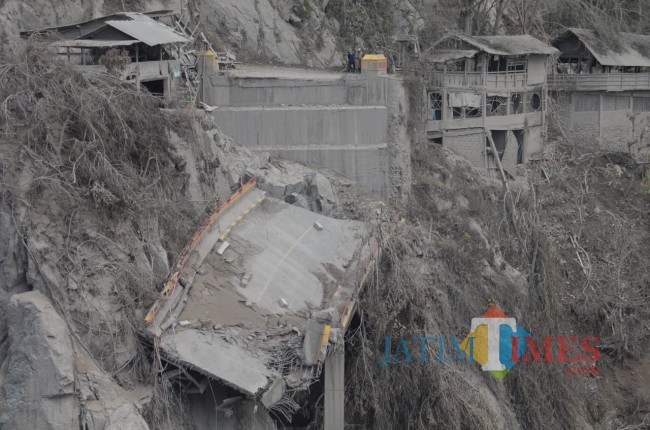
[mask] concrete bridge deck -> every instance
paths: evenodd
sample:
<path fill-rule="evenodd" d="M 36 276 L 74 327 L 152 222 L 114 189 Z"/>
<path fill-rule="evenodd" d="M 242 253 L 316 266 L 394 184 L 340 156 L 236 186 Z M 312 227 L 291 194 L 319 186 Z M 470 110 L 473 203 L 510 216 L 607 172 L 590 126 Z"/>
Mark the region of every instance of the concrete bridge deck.
<path fill-rule="evenodd" d="M 196 394 L 198 402 L 208 401 L 201 396 L 214 396 L 205 390 L 214 380 L 240 393 L 257 398 L 265 408 L 272 410 L 293 404 L 292 392 L 308 388 L 318 377 L 330 349 L 340 345 L 355 307 L 357 295 L 379 254 L 381 246 L 371 226 L 363 222 L 330 218 L 272 198 L 248 184 L 229 204 L 214 214 L 194 238 L 176 266 L 183 273 L 169 277 L 176 287 L 168 290 L 148 328 L 150 335 L 155 335 L 162 359 L 174 366 L 169 372 L 176 377 L 185 376 L 194 383 L 188 392 Z M 228 419 L 215 416 L 213 421 Z"/>

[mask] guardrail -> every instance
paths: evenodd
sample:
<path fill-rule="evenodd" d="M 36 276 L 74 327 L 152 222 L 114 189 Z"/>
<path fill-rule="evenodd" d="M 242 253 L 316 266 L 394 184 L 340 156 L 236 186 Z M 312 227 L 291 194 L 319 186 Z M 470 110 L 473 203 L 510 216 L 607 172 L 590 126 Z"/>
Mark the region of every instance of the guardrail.
<path fill-rule="evenodd" d="M 195 232 L 191 239 L 180 252 L 172 265 L 171 264 L 166 283 L 158 298 L 145 317 L 145 321 L 148 325 L 153 321 L 156 315 L 165 303 L 173 294 L 185 272 L 187 260 L 206 231 L 214 224 L 217 219 L 225 210 L 231 206 L 243 195 L 255 186 L 258 177 L 253 177 L 236 191 L 213 212 Z"/>

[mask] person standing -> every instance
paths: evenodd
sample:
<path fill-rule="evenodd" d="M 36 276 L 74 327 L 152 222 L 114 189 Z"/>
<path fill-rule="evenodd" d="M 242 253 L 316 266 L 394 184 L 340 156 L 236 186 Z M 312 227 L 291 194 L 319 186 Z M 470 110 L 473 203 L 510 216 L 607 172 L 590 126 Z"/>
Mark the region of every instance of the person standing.
<path fill-rule="evenodd" d="M 361 65 L 363 54 L 361 48 L 357 48 L 356 54 L 355 57 L 355 66 L 357 73 L 361 73 Z"/>
<path fill-rule="evenodd" d="M 353 72 L 355 71 L 355 53 L 353 49 L 352 49 L 348 52 L 347 56 L 348 62 L 348 72 L 352 73 Z"/>

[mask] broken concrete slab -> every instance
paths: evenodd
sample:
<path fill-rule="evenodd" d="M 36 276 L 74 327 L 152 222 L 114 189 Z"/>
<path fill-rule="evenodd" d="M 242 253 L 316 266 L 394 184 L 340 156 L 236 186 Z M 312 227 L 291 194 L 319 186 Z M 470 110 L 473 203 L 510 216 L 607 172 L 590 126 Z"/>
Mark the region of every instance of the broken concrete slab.
<path fill-rule="evenodd" d="M 269 409 L 280 401 L 286 392 L 286 388 L 287 384 L 283 378 L 279 378 L 275 380 L 270 386 L 264 393 L 261 398 L 261 401 L 264 406 Z"/>
<path fill-rule="evenodd" d="M 264 190 L 269 196 L 274 198 L 281 199 L 285 196 L 285 190 L 286 186 L 282 183 L 276 183 L 268 181 L 260 182 L 260 189 Z"/>
<path fill-rule="evenodd" d="M 304 193 L 305 189 L 304 175 L 298 168 L 294 169 L 279 168 L 275 166 L 271 165 L 260 179 L 260 188 L 266 191 L 272 197 L 279 199 L 283 199 L 285 195 L 288 195 L 293 193 L 300 194 Z"/>
<path fill-rule="evenodd" d="M 265 364 L 261 358 L 255 356 L 242 347 L 235 343 L 229 343 L 215 333 L 189 329 L 177 332 L 171 336 L 163 336 L 160 346 L 169 358 L 183 365 L 199 370 L 215 379 L 220 380 L 246 394 L 253 395 L 268 385 L 272 372 Z"/>
<path fill-rule="evenodd" d="M 320 198 L 320 199 L 333 204 L 338 204 L 338 200 L 335 194 L 331 182 L 322 174 L 318 172 L 306 175 L 305 180 L 309 187 L 309 195 L 314 199 Z"/>
<path fill-rule="evenodd" d="M 310 206 L 309 201 L 307 197 L 303 195 L 298 195 L 295 203 L 293 204 L 296 206 L 305 209 L 310 210 Z"/>
<path fill-rule="evenodd" d="M 274 199 L 267 199 L 266 203 L 257 210 L 249 214 L 244 220 L 231 234 L 231 249 L 235 249 L 234 241 L 248 245 L 238 248 L 237 252 L 241 255 L 240 264 L 254 275 L 246 289 L 241 291 L 244 296 L 270 312 L 282 314 L 288 312 L 278 302 L 279 297 L 285 299 L 294 312 L 320 306 L 323 299 L 323 279 L 335 279 L 331 269 L 338 268 L 342 274 L 346 270 L 343 264 L 353 258 L 355 251 L 361 244 L 361 239 L 366 231 L 366 226 L 362 222 L 329 218 Z M 317 220 L 327 232 L 327 235 L 320 234 L 312 225 Z"/>
<path fill-rule="evenodd" d="M 304 363 L 308 365 L 315 365 L 319 360 L 321 344 L 321 340 L 323 336 L 324 325 L 314 320 L 310 319 L 307 325 L 307 329 L 305 333 L 303 344 L 303 349 Z"/>
<path fill-rule="evenodd" d="M 342 327 L 338 317 L 341 312 L 352 313 L 350 298 L 365 280 L 367 267 L 373 260 L 374 252 L 368 241 L 373 235 L 373 228 L 364 222 L 336 219 L 312 212 L 270 197 L 246 213 L 228 233 L 228 259 L 223 258 L 214 250 L 196 269 L 206 273 L 194 280 L 185 308 L 178 318 L 183 321 L 208 316 L 213 319 L 208 328 L 198 328 L 193 325 L 164 333 L 159 344 L 162 357 L 171 363 L 185 366 L 210 378 L 219 380 L 245 394 L 267 395 L 264 401 L 267 405 L 277 401 L 281 395 L 283 383 L 294 388 L 306 389 L 316 380 L 329 346 L 329 326 L 306 317 L 311 311 L 317 312 L 326 302 L 331 309 L 322 317 Z M 289 373 L 280 375 L 269 363 L 290 359 L 290 364 L 281 364 Z M 344 335 L 342 329 L 335 333 L 335 342 Z M 296 366 L 302 369 L 297 375 L 289 371 Z M 211 292 L 210 297 L 200 293 L 206 289 Z M 227 358 L 214 364 L 216 356 Z M 293 350 L 302 346 L 303 352 Z"/>
<path fill-rule="evenodd" d="M 325 324 L 331 324 L 337 317 L 337 310 L 333 307 L 329 307 L 329 308 L 317 311 L 312 312 L 311 316 L 315 320 L 320 323 Z"/>

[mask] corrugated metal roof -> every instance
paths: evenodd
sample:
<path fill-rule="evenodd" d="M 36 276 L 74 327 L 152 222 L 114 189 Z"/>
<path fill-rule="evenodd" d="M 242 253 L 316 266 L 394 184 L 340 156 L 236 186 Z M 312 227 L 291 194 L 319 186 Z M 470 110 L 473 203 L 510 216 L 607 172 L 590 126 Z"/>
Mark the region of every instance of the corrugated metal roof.
<path fill-rule="evenodd" d="M 73 28 L 83 27 L 92 24 L 105 22 L 107 20 L 123 18 L 126 16 L 132 15 L 135 13 L 122 12 L 118 12 L 113 14 L 91 19 L 87 21 L 79 22 L 57 26 L 30 30 L 23 30 L 20 32 L 21 36 L 27 36 L 33 33 L 37 33 L 57 31 L 62 31 Z M 140 14 L 152 17 L 159 17 L 171 15 L 175 12 L 171 10 L 157 10 L 155 11 L 138 13 Z"/>
<path fill-rule="evenodd" d="M 529 35 L 497 36 L 470 36 L 462 34 L 450 34 L 435 44 L 436 45 L 450 38 L 454 38 L 462 41 L 480 50 L 495 55 L 520 55 L 533 54 L 552 55 L 560 53 L 557 49 Z"/>
<path fill-rule="evenodd" d="M 554 40 L 554 44 L 573 34 L 579 39 L 600 64 L 605 66 L 650 67 L 650 36 L 624 32 L 618 33 L 615 41 L 609 40 L 599 36 L 595 31 L 581 28 L 569 28 L 566 32 Z"/>
<path fill-rule="evenodd" d="M 87 40 L 83 39 L 76 40 L 65 40 L 54 42 L 51 46 L 62 47 L 91 48 L 119 46 L 126 46 L 134 44 L 140 42 L 137 40 L 97 40 L 91 39 Z"/>
<path fill-rule="evenodd" d="M 126 13 L 125 15 L 129 17 L 129 20 L 113 20 L 107 21 L 104 23 L 150 46 L 154 46 L 163 44 L 180 43 L 187 43 L 188 39 L 171 28 L 145 15 L 137 13 Z"/>

